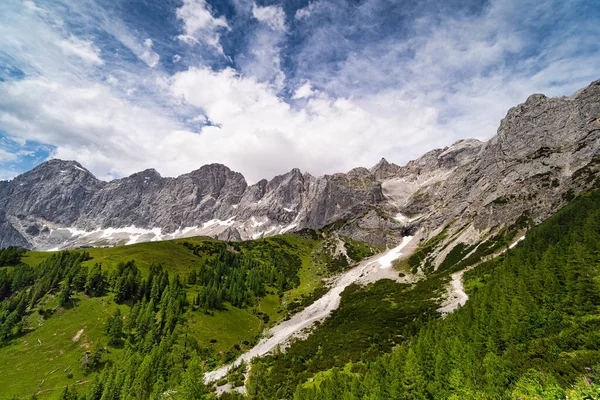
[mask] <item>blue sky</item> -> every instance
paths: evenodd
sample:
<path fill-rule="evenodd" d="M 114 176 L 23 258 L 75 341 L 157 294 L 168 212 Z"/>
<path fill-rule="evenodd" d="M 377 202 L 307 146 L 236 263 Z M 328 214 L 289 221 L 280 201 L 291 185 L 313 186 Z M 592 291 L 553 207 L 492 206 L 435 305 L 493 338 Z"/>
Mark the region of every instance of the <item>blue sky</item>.
<path fill-rule="evenodd" d="M 245 174 L 250 181 L 271 177 L 297 167 L 316 175 L 345 171 L 356 166 L 372 166 L 382 157 L 401 165 L 433 148 L 446 146 L 462 138 L 490 139 L 508 109 L 538 92 L 553 96 L 568 95 L 600 77 L 600 1 L 555 0 L 442 1 L 330 0 L 249 1 L 237 0 L 53 0 L 4 0 L 0 5 L 0 179 L 9 179 L 49 158 L 76 159 L 102 179 L 115 179 L 152 166 L 165 176 L 175 176 L 217 161 Z"/>

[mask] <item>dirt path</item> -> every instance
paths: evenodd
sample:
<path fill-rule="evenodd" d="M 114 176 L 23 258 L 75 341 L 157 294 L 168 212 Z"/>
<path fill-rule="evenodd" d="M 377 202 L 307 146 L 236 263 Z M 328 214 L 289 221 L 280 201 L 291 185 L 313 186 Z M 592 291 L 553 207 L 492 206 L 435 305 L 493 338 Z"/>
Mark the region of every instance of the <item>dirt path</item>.
<path fill-rule="evenodd" d="M 413 236 L 405 237 L 400 245 L 383 253 L 364 260 L 355 267 L 340 275 L 335 281 L 331 289 L 322 297 L 306 308 L 289 319 L 271 328 L 263 339 L 253 348 L 238 358 L 235 362 L 205 374 L 205 382 L 212 382 L 223 378 L 231 368 L 238 365 L 243 361 L 247 362 L 255 357 L 262 356 L 279 346 L 285 346 L 291 338 L 298 337 L 316 322 L 324 319 L 335 309 L 339 306 L 341 294 L 346 287 L 379 270 L 390 268 L 392 261 L 400 257 L 402 249 L 411 241 Z"/>

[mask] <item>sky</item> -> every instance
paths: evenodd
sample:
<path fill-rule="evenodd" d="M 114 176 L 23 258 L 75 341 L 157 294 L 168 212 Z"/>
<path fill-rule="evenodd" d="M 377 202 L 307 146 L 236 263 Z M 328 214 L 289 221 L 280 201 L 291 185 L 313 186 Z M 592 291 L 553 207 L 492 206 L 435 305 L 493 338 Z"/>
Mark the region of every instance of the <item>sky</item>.
<path fill-rule="evenodd" d="M 531 93 L 566 96 L 600 78 L 600 0 L 424 0 L 419 2 L 404 0 L 1 0 L 0 5 L 0 180 L 10 179 L 51 158 L 77 160 L 102 180 L 112 180 L 152 167 L 165 176 L 177 176 L 209 163 L 222 163 L 244 174 L 250 183 L 298 168 L 315 176 L 375 165 L 382 157 L 402 165 L 430 150 L 467 138 L 491 139 L 509 108 L 525 101 Z"/>

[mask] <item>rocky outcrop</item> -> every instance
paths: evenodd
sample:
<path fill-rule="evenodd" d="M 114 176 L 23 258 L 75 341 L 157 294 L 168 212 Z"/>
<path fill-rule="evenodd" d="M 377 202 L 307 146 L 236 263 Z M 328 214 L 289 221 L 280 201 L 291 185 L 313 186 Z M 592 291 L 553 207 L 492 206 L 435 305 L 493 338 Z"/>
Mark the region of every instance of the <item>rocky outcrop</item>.
<path fill-rule="evenodd" d="M 518 221 L 528 220 L 534 223 L 540 222 L 555 212 L 580 191 L 600 185 L 600 80 L 569 97 L 549 98 L 539 94 L 531 95 L 525 103 L 510 109 L 501 123 L 496 136 L 486 143 L 475 141 L 461 141 L 443 150 L 435 150 L 402 168 L 396 176 L 386 180 L 382 184 L 384 192 L 399 211 L 409 217 L 421 216 L 416 223 L 426 239 L 438 233 L 443 226 L 447 229 L 448 237 L 438 245 L 446 249 L 435 262 L 440 262 L 453 245 L 460 242 L 471 243 L 479 241 Z M 475 229 L 465 229 L 468 225 Z"/>
<path fill-rule="evenodd" d="M 393 163 L 389 163 L 385 158 L 382 158 L 376 165 L 370 168 L 370 172 L 379 180 L 383 180 L 395 177 L 397 175 L 402 171 L 402 167 Z"/>

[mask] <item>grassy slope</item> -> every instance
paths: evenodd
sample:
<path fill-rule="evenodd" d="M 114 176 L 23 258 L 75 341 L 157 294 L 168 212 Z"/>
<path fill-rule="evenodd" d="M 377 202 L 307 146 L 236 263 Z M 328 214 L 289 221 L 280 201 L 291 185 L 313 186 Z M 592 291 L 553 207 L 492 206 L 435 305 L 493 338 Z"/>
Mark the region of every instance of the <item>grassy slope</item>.
<path fill-rule="evenodd" d="M 98 341 L 105 341 L 104 324 L 108 317 L 119 306 L 105 298 L 90 298 L 78 296 L 76 300 L 76 306 L 46 320 L 37 314 L 32 314 L 29 318 L 29 324 L 38 327 L 21 336 L 11 345 L 0 348 L 0 383 L 1 391 L 0 398 L 7 399 L 13 396 L 28 396 L 34 394 L 39 385 L 39 398 L 55 397 L 56 389 L 69 385 L 84 385 L 90 378 L 79 368 L 83 354 L 88 349 L 92 350 Z M 117 357 L 119 350 L 111 349 L 111 357 Z M 127 311 L 128 307 L 120 306 L 123 311 Z M 77 339 L 77 333 L 83 331 Z M 74 375 L 69 378 L 69 372 Z"/>
<path fill-rule="evenodd" d="M 170 241 L 153 242 L 143 243 L 126 246 L 84 249 L 89 252 L 92 259 L 82 264 L 90 266 L 100 262 L 104 266 L 110 267 L 122 262 L 126 262 L 131 260 L 135 260 L 138 267 L 145 273 L 151 264 L 162 264 L 170 273 L 184 275 L 188 273 L 191 269 L 198 266 L 201 260 L 181 244 L 184 242 L 200 242 L 206 240 L 212 240 L 207 238 L 189 238 Z M 51 252 L 35 252 L 28 252 L 22 261 L 32 266 L 36 266 L 44 259 L 53 253 Z"/>
<path fill-rule="evenodd" d="M 94 298 L 78 295 L 75 307 L 44 320 L 36 313 L 29 315 L 27 323 L 29 330 L 8 346 L 0 347 L 0 399 L 15 397 L 26 398 L 33 394 L 41 381 L 38 398 L 55 398 L 65 385 L 84 386 L 93 379 L 93 374 L 86 376 L 80 367 L 81 359 L 87 348 L 92 349 L 97 342 L 107 343 L 103 325 L 117 306 L 109 297 Z M 190 335 L 203 347 L 212 347 L 218 353 L 231 352 L 236 344 L 246 348 L 257 340 L 267 324 L 250 309 L 240 309 L 227 304 L 227 310 L 215 311 L 209 315 L 199 311 L 189 311 L 187 321 Z M 127 246 L 85 249 L 93 258 L 83 264 L 89 266 L 100 262 L 105 267 L 111 268 L 120 262 L 126 262 L 133 259 L 145 275 L 151 264 L 162 264 L 170 273 L 185 276 L 193 269 L 198 267 L 202 259 L 183 246 L 183 242 L 199 242 L 213 239 L 205 238 L 188 238 L 169 241 L 144 243 Z M 311 255 L 321 241 L 294 235 L 279 236 L 294 246 L 302 260 L 302 267 L 299 273 L 301 285 L 285 293 L 282 301 L 272 288 L 256 307 L 257 311 L 263 312 L 269 316 L 269 326 L 285 316 L 284 303 L 309 294 L 319 285 L 326 269 L 322 262 Z M 34 267 L 51 254 L 51 252 L 28 252 L 21 260 Z M 51 295 L 43 307 L 50 308 L 56 305 Z M 72 340 L 80 329 L 84 330 L 77 342 Z M 125 315 L 129 312 L 129 306 L 120 306 Z M 111 348 L 111 357 L 117 356 L 119 351 Z M 42 340 L 42 345 L 38 345 L 37 339 Z"/>

